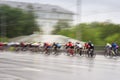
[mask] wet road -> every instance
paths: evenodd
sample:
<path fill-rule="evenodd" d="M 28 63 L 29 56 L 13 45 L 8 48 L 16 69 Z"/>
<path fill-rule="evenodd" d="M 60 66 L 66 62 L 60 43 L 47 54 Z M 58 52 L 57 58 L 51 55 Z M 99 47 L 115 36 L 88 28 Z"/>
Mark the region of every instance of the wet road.
<path fill-rule="evenodd" d="M 97 55 L 96 58 L 78 57 L 80 56 L 72 57 L 63 55 L 55 56 L 53 55 L 47 56 L 39 54 L 34 54 L 27 52 L 29 53 L 20 53 L 4 52 L 0 52 L 0 80 L 120 80 L 120 59 L 118 58 L 105 58 L 105 57 L 101 55 Z"/>
<path fill-rule="evenodd" d="M 81 42 L 83 41 L 79 41 L 75 39 L 72 39 L 72 38 L 60 35 L 43 35 L 37 34 L 33 34 L 28 36 L 23 36 L 16 38 L 11 39 L 10 41 L 13 42 L 51 42 L 49 43 L 53 42 L 66 43 L 70 41 L 74 43 L 77 42 Z"/>

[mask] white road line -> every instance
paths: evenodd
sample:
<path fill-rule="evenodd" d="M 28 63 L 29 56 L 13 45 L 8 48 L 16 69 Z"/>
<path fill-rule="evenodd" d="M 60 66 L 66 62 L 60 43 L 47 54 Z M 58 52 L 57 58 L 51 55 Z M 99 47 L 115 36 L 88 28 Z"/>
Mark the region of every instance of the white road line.
<path fill-rule="evenodd" d="M 5 70 L 9 71 L 8 70 L 12 71 L 16 70 L 14 71 L 43 71 L 43 70 L 35 68 L 31 68 L 27 67 L 25 68 L 0 68 L 0 70 Z"/>
<path fill-rule="evenodd" d="M 27 80 L 25 79 L 24 78 L 12 75 L 3 73 L 0 73 L 0 80 Z"/>

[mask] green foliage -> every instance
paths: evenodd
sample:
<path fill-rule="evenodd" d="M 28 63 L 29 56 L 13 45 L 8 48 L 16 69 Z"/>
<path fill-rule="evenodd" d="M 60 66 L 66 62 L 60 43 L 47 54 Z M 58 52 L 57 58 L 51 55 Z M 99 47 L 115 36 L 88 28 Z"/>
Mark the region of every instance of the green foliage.
<path fill-rule="evenodd" d="M 110 36 L 109 35 L 106 39 L 105 37 L 105 41 L 110 42 L 110 43 L 115 42 L 119 43 L 120 39 L 119 36 L 120 38 L 120 34 L 116 33 L 117 34 L 114 34 Z"/>
<path fill-rule="evenodd" d="M 73 38 L 75 38 L 75 30 L 73 29 L 74 30 L 65 29 L 60 31 L 56 34 L 59 34 L 67 36 Z"/>
<path fill-rule="evenodd" d="M 110 36 L 114 35 L 115 33 L 119 34 L 120 32 L 120 25 L 108 24 L 104 25 L 104 28 L 101 29 L 102 33 L 101 36 L 102 38 L 106 38 L 106 37 Z M 112 34 L 112 35 L 111 35 L 111 34 Z"/>
<path fill-rule="evenodd" d="M 6 26 L 6 30 L 7 34 L 6 36 L 11 38 L 14 37 L 20 36 L 23 35 L 29 35 L 36 31 L 39 31 L 38 25 L 36 23 L 34 15 L 32 12 L 23 11 L 23 10 L 17 8 L 13 8 L 8 6 L 3 5 L 5 6 L 0 6 L 0 16 L 4 16 L 3 20 L 6 25 L 2 25 L 5 26 Z M 3 23 L 1 22 L 0 22 L 1 25 Z"/>
<path fill-rule="evenodd" d="M 0 37 L 0 42 L 8 42 L 10 40 L 8 38 L 4 37 Z"/>
<path fill-rule="evenodd" d="M 94 22 L 92 23 L 91 23 L 86 26 L 84 26 L 84 30 L 81 29 L 82 33 L 82 40 L 84 41 L 88 40 L 86 41 L 90 40 L 94 42 L 95 44 L 102 45 L 106 43 L 107 42 L 112 42 L 120 40 L 120 36 L 119 38 L 120 34 L 120 25 L 115 24 L 107 22 L 108 23 L 104 22 L 102 23 L 98 22 Z M 79 27 L 81 27 L 80 25 Z"/>
<path fill-rule="evenodd" d="M 58 32 L 57 33 L 57 34 L 61 34 L 69 37 L 76 38 L 83 41 L 87 41 L 91 40 L 94 44 L 99 45 L 103 45 L 108 42 L 114 42 L 114 41 L 119 43 L 120 39 L 120 26 L 119 24 L 115 24 L 107 22 L 94 22 L 92 23 L 88 23 L 90 24 L 84 23 L 80 24 L 71 29 L 63 30 L 62 30 Z M 70 35 L 73 34 L 74 34 L 74 35 Z M 78 35 L 75 34 L 80 34 Z"/>

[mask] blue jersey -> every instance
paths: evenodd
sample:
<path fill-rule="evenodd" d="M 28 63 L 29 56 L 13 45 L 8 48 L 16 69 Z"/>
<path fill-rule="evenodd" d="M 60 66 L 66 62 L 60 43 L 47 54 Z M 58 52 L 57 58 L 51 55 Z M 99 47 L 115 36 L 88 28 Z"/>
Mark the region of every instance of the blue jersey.
<path fill-rule="evenodd" d="M 61 46 L 60 44 L 56 44 L 59 49 Z"/>
<path fill-rule="evenodd" d="M 116 49 L 117 48 L 117 44 L 116 43 L 112 43 L 112 48 Z"/>

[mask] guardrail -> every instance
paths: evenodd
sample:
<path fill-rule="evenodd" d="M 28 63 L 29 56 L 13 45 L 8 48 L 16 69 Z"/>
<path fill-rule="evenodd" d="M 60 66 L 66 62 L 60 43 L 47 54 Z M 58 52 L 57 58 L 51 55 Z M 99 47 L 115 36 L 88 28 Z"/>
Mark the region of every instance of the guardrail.
<path fill-rule="evenodd" d="M 96 45 L 95 48 L 95 50 L 104 50 L 105 46 L 101 45 Z"/>

